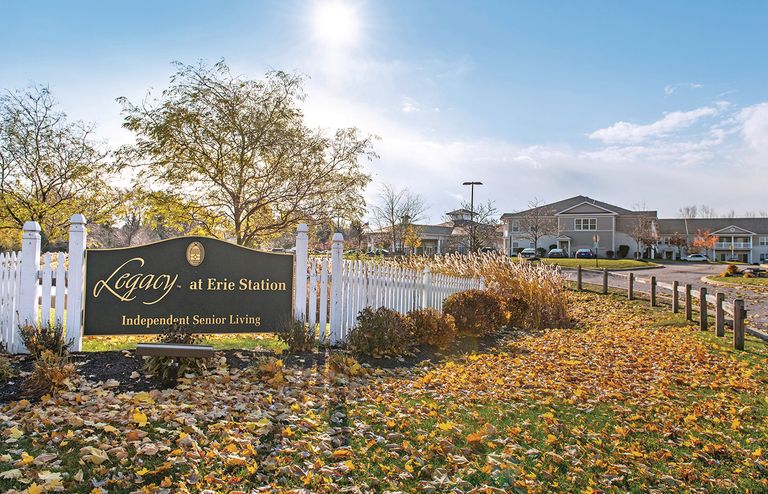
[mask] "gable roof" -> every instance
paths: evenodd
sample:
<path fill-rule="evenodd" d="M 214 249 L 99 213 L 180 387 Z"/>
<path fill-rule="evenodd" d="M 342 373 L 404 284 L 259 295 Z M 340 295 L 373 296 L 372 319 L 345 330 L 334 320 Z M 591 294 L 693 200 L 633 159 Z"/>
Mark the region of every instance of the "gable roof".
<path fill-rule="evenodd" d="M 620 214 L 636 214 L 640 212 L 636 212 L 600 201 L 581 195 L 580 195 L 552 203 L 546 204 L 539 207 L 513 213 L 504 213 L 500 218 L 505 219 L 520 216 L 524 216 L 530 214 L 535 211 L 542 210 L 544 211 L 551 210 L 555 213 L 559 213 L 566 210 L 577 206 L 583 203 L 590 204 L 606 210 Z M 656 213 L 654 212 L 642 212 L 643 213 Z"/>
<path fill-rule="evenodd" d="M 722 232 L 732 226 L 742 230 L 746 233 L 763 234 L 768 234 L 768 218 L 694 218 L 690 219 L 678 218 L 672 219 L 658 219 L 658 225 L 659 233 L 665 235 L 677 233 L 682 235 L 686 234 L 695 234 L 697 229 L 704 230 L 709 228 L 711 233 L 719 232 L 720 233 L 730 234 L 730 232 Z"/>

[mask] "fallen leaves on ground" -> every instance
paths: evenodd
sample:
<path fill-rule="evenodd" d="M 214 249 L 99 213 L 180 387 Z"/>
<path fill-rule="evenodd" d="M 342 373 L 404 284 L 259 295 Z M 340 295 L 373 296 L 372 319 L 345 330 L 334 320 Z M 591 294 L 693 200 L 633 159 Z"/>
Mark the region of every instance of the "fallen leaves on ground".
<path fill-rule="evenodd" d="M 576 328 L 512 334 L 494 350 L 469 354 L 459 359 L 407 369 L 362 371 L 355 363 L 307 369 L 286 367 L 278 359 L 261 362 L 246 371 L 218 368 L 203 378 L 184 380 L 176 389 L 121 393 L 105 383 L 82 383 L 78 389 L 35 403 L 23 400 L 0 407 L 0 487 L 11 492 L 287 492 L 485 492 L 664 492 L 768 490 L 768 404 L 764 392 L 767 381 L 765 350 L 739 356 L 698 333 L 681 319 L 609 296 L 569 293 L 571 316 L 579 323 Z"/>

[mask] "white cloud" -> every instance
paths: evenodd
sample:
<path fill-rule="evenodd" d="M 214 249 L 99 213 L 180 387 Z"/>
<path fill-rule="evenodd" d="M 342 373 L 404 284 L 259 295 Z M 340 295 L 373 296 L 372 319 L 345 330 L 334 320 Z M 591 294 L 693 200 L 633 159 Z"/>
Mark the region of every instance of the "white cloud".
<path fill-rule="evenodd" d="M 664 86 L 664 91 L 665 95 L 669 96 L 676 92 L 679 89 L 683 87 L 691 89 L 698 89 L 703 87 L 703 85 L 698 83 L 680 83 L 676 84 L 672 84 Z"/>
<path fill-rule="evenodd" d="M 768 159 L 768 101 L 742 109 L 738 114 L 737 119 L 740 123 L 741 134 L 748 149 L 747 154 L 757 162 L 764 164 Z"/>
<path fill-rule="evenodd" d="M 600 140 L 607 144 L 614 143 L 638 143 L 654 137 L 662 137 L 687 128 L 705 117 L 717 115 L 722 108 L 720 104 L 715 107 L 709 106 L 687 111 L 676 111 L 665 114 L 661 119 L 649 124 L 643 125 L 620 121 L 608 127 L 595 131 L 589 135 L 590 139 Z"/>
<path fill-rule="evenodd" d="M 414 103 L 410 101 L 407 101 L 403 103 L 401 107 L 401 111 L 405 113 L 412 113 L 420 111 L 420 108 Z"/>

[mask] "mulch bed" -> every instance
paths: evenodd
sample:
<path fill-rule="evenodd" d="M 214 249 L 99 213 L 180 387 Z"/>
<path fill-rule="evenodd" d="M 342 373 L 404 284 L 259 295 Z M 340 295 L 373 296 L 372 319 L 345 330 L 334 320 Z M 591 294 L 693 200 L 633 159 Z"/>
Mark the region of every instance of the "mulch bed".
<path fill-rule="evenodd" d="M 71 354 L 72 359 L 76 365 L 79 375 L 93 383 L 118 382 L 117 386 L 111 386 L 118 392 L 135 392 L 162 389 L 168 386 L 162 379 L 148 375 L 143 372 L 143 358 L 136 358 L 134 350 L 85 352 Z M 447 350 L 429 346 L 418 348 L 409 355 L 377 358 L 357 355 L 356 357 L 361 364 L 367 367 L 387 369 L 435 364 L 447 359 L 471 353 L 487 351 L 498 345 L 500 341 L 510 336 L 514 332 L 502 331 L 491 337 L 481 338 L 466 337 L 458 339 Z M 16 372 L 13 379 L 0 385 L 0 403 L 21 399 L 22 386 L 25 376 L 33 370 L 33 361 L 29 355 L 17 355 L 10 357 L 11 365 Z M 243 369 L 253 364 L 259 356 L 275 356 L 273 352 L 248 350 L 218 350 L 215 358 L 225 357 L 228 368 Z M 282 357 L 286 366 L 303 368 L 322 367 L 329 354 L 325 349 L 313 353 L 291 354 Z"/>

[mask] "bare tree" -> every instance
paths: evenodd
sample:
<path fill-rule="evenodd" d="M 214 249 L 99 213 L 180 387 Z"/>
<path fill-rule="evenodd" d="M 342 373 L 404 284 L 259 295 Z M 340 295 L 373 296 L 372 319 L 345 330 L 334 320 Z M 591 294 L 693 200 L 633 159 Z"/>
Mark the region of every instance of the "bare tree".
<path fill-rule="evenodd" d="M 0 228 L 19 230 L 27 220 L 37 221 L 42 229 L 44 247 L 48 242 L 64 239 L 71 214 L 82 213 L 94 224 L 109 218 L 117 202 L 108 183 L 111 168 L 107 162 L 107 150 L 93 138 L 93 125 L 68 121 L 47 87 L 34 86 L 25 90 L 7 92 L 0 96 Z"/>
<path fill-rule="evenodd" d="M 698 217 L 698 207 L 695 205 L 691 205 L 689 206 L 685 206 L 679 209 L 678 214 L 679 218 L 692 219 Z"/>
<path fill-rule="evenodd" d="M 636 251 L 640 257 L 644 246 L 655 244 L 658 239 L 657 231 L 656 231 L 654 219 L 648 215 L 638 214 L 635 217 L 630 228 L 629 235 L 635 240 L 637 245 Z"/>
<path fill-rule="evenodd" d="M 538 249 L 538 241 L 541 237 L 554 235 L 558 235 L 558 223 L 555 214 L 555 210 L 545 204 L 543 200 L 535 197 L 528 204 L 528 209 L 519 213 L 516 217 L 519 222 L 519 227 L 520 235 L 529 240 L 534 244 L 534 248 Z"/>
<path fill-rule="evenodd" d="M 381 189 L 377 203 L 370 208 L 374 223 L 381 234 L 387 236 L 391 242 L 391 248 L 394 250 L 403 238 L 403 234 L 408 226 L 422 220 L 427 208 L 421 196 L 410 192 L 407 188 L 398 190 L 389 184 L 384 184 Z"/>
<path fill-rule="evenodd" d="M 462 239 L 462 244 L 470 250 L 475 250 L 487 247 L 491 247 L 495 246 L 497 234 L 497 228 L 499 221 L 499 212 L 493 201 L 489 200 L 486 202 L 473 205 L 465 201 L 461 203 L 461 208 L 469 211 L 473 209 L 474 222 L 467 225 L 468 231 L 468 235 L 465 243 Z"/>

